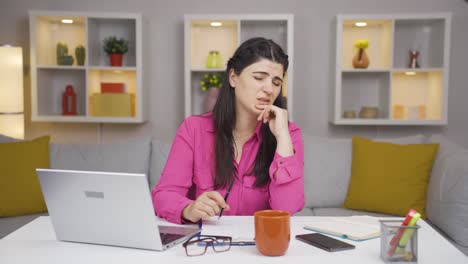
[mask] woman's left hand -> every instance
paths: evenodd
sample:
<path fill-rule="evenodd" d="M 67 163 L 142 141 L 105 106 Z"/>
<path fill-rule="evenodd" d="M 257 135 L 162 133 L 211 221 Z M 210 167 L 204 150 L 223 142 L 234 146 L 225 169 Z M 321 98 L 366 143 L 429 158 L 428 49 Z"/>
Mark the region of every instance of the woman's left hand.
<path fill-rule="evenodd" d="M 281 138 L 290 138 L 288 126 L 288 114 L 287 110 L 278 107 L 274 105 L 256 105 L 256 108 L 262 110 L 262 111 L 257 120 L 264 123 L 268 123 L 271 131 L 277 140 L 277 142 Z"/>

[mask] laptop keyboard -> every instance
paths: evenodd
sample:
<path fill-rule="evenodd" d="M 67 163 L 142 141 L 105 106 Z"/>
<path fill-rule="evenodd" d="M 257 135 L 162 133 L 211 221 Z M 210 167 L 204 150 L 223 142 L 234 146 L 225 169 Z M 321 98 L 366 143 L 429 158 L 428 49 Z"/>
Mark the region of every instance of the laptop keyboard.
<path fill-rule="evenodd" d="M 161 240 L 163 245 L 165 245 L 176 240 L 185 236 L 185 235 L 178 234 L 166 233 L 160 233 Z"/>

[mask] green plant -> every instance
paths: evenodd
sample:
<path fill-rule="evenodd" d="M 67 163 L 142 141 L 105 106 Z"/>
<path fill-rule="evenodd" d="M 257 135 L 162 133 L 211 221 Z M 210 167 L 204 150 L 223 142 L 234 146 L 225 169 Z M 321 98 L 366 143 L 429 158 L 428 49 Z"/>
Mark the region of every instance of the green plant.
<path fill-rule="evenodd" d="M 128 50 L 128 41 L 123 38 L 118 39 L 116 36 L 111 36 L 104 39 L 104 49 L 107 54 L 116 54 L 114 53 L 121 54 L 125 54 Z"/>
<path fill-rule="evenodd" d="M 223 78 L 221 74 L 219 73 L 213 73 L 211 74 L 207 73 L 205 74 L 204 74 L 203 78 L 200 82 L 201 87 L 202 91 L 206 91 L 208 88 L 212 87 L 221 88 L 222 86 L 222 82 Z"/>
<path fill-rule="evenodd" d="M 84 65 L 85 57 L 86 53 L 85 51 L 85 47 L 82 45 L 78 45 L 75 49 L 75 55 L 77 62 L 77 64 L 81 66 Z"/>
<path fill-rule="evenodd" d="M 354 44 L 355 47 L 359 49 L 366 49 L 369 45 L 369 41 L 365 39 L 360 39 L 362 40 L 357 40 Z"/>

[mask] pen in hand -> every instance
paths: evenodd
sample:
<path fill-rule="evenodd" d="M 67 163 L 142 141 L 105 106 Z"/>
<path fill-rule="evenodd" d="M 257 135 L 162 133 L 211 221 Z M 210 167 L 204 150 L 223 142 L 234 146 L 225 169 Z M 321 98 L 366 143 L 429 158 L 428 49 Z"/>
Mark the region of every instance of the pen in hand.
<path fill-rule="evenodd" d="M 233 177 L 229 185 L 226 193 L 224 197 L 224 200 L 226 203 L 229 196 L 231 190 L 234 182 L 234 177 Z M 218 220 L 220 219 L 223 213 L 224 209 L 225 208 L 221 208 L 219 215 Z"/>

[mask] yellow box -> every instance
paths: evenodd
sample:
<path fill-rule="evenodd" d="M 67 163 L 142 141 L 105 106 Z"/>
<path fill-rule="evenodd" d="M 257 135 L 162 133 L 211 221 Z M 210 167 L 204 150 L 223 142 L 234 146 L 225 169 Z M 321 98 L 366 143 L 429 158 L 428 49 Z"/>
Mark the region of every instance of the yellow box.
<path fill-rule="evenodd" d="M 112 117 L 133 117 L 132 105 L 134 101 L 132 94 L 123 93 L 95 93 L 91 95 L 91 116 Z"/>

